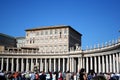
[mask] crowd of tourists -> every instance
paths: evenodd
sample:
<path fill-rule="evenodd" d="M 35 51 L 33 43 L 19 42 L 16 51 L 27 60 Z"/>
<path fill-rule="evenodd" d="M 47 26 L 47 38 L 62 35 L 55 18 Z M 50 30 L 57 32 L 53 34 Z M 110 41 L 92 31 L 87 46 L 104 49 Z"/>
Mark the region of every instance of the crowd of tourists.
<path fill-rule="evenodd" d="M 116 73 L 106 73 L 102 74 L 104 73 L 100 73 L 98 74 L 93 71 L 95 70 L 90 70 L 88 74 L 86 74 L 85 69 L 82 68 L 78 73 L 72 73 L 68 71 L 66 72 L 60 72 L 62 71 L 56 72 L 49 72 L 45 73 L 44 71 L 40 72 L 5 72 L 3 71 L 4 70 L 0 71 L 0 80 L 120 80 L 120 74 Z"/>

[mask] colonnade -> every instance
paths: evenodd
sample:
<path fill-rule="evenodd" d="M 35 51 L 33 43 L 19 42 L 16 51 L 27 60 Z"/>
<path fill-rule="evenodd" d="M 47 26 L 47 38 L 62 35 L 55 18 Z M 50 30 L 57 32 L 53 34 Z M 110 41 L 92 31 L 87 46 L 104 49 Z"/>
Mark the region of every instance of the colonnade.
<path fill-rule="evenodd" d="M 35 58 L 29 56 L 29 59 L 27 56 L 23 58 L 19 58 L 17 55 L 17 57 L 13 56 L 14 57 L 4 56 L 0 56 L 0 68 L 1 70 L 10 71 L 33 71 L 37 69 L 38 71 L 42 71 L 44 70 L 45 72 L 52 71 L 52 72 L 59 71 L 67 71 L 69 70 L 71 72 L 76 72 L 82 68 L 85 68 L 86 72 L 88 73 L 90 69 L 92 69 L 97 73 L 101 73 L 99 72 L 106 73 L 111 72 L 115 73 L 119 73 L 120 71 L 120 53 L 118 52 L 116 53 L 100 55 L 86 56 L 76 57 L 72 57 L 74 56 L 70 55 L 66 57 L 61 58 L 55 57 L 53 59 L 52 55 L 50 58 L 42 58 L 44 57 L 37 58 L 33 57 Z"/>
<path fill-rule="evenodd" d="M 91 56 L 87 56 L 83 58 L 83 68 L 85 68 L 87 73 L 90 72 L 88 71 L 93 69 L 96 73 L 110 73 L 108 72 L 116 73 L 120 73 L 120 53 L 118 52 L 119 53 L 114 53 L 105 55 Z"/>
<path fill-rule="evenodd" d="M 27 71 L 34 71 L 36 68 L 38 71 L 42 71 L 44 70 L 45 72 L 52 71 L 52 72 L 55 71 L 53 72 L 58 71 L 64 71 L 62 72 L 70 70 L 70 72 L 76 72 L 78 67 L 79 66 L 75 66 L 78 65 L 78 59 L 76 58 L 14 58 L 4 57 L 0 57 L 0 65 L 1 63 L 0 68 L 1 70 L 10 71 L 22 71 L 20 72 Z"/>

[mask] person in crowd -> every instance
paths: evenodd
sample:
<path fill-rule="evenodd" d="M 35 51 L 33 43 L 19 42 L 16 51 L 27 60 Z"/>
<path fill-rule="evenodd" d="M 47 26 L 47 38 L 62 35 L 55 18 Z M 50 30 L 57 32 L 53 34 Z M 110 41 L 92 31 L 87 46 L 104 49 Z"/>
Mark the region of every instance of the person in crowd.
<path fill-rule="evenodd" d="M 73 80 L 78 80 L 77 77 L 77 73 L 74 73 L 73 78 Z"/>
<path fill-rule="evenodd" d="M 58 72 L 57 71 L 55 72 L 56 76 L 56 80 L 58 80 Z"/>
<path fill-rule="evenodd" d="M 22 71 L 21 76 L 22 80 L 23 80 L 27 79 L 25 77 L 25 73 L 23 72 Z"/>
<path fill-rule="evenodd" d="M 67 71 L 66 74 L 66 80 L 71 80 L 71 76 L 70 71 Z"/>
<path fill-rule="evenodd" d="M 31 80 L 35 80 L 35 76 L 34 72 L 31 72 L 30 80 L 31 78 Z"/>
<path fill-rule="evenodd" d="M 80 74 L 79 79 L 82 80 L 87 80 L 87 76 L 85 72 L 85 70 L 86 69 L 82 68 L 79 73 Z"/>
<path fill-rule="evenodd" d="M 63 80 L 62 72 L 60 71 L 59 70 L 58 79 L 59 80 Z"/>
<path fill-rule="evenodd" d="M 65 80 L 66 76 L 66 72 L 64 72 L 66 71 L 62 72 L 63 80 Z"/>
<path fill-rule="evenodd" d="M 116 80 L 120 80 L 120 73 L 115 73 L 115 77 L 118 79 Z"/>
<path fill-rule="evenodd" d="M 54 79 L 52 80 L 58 80 L 58 72 L 56 71 L 53 73 L 54 77 L 53 75 Z"/>
<path fill-rule="evenodd" d="M 52 80 L 57 80 L 56 77 L 56 72 L 53 72 L 53 73 L 52 77 L 53 76 Z"/>
<path fill-rule="evenodd" d="M 77 80 L 80 80 L 79 77 L 80 76 L 79 71 L 76 73 L 76 76 Z"/>
<path fill-rule="evenodd" d="M 114 73 L 112 73 L 111 76 L 110 80 L 120 80 L 119 77 L 120 76 L 118 76 Z"/>
<path fill-rule="evenodd" d="M 25 76 L 26 80 L 30 80 L 30 77 L 29 72 L 26 72 Z"/>
<path fill-rule="evenodd" d="M 101 76 L 99 75 L 94 77 L 90 80 L 108 80 L 104 77 L 106 76 Z"/>
<path fill-rule="evenodd" d="M 90 70 L 88 73 L 87 80 L 91 80 L 95 75 L 95 74 L 94 70 Z"/>
<path fill-rule="evenodd" d="M 46 76 L 44 71 L 42 71 L 42 74 L 40 76 L 40 80 L 46 80 Z"/>
<path fill-rule="evenodd" d="M 0 72 L 0 80 L 5 80 L 5 74 L 3 70 L 1 71 Z"/>
<path fill-rule="evenodd" d="M 36 71 L 35 76 L 35 80 L 39 80 L 39 75 Z"/>
<path fill-rule="evenodd" d="M 75 73 L 71 72 L 71 80 L 74 80 L 74 74 Z"/>
<path fill-rule="evenodd" d="M 49 76 L 50 74 L 50 79 L 48 80 L 52 80 L 52 72 L 48 71 Z"/>
<path fill-rule="evenodd" d="M 110 80 L 110 76 L 111 77 L 110 73 L 106 73 L 106 75 L 105 76 L 107 80 Z"/>
<path fill-rule="evenodd" d="M 8 72 L 8 80 L 12 80 L 13 76 L 13 73 L 12 72 Z"/>
<path fill-rule="evenodd" d="M 13 75 L 14 80 L 18 80 L 18 75 L 19 73 L 18 72 L 14 72 Z"/>
<path fill-rule="evenodd" d="M 22 80 L 21 72 L 18 72 L 18 80 Z"/>

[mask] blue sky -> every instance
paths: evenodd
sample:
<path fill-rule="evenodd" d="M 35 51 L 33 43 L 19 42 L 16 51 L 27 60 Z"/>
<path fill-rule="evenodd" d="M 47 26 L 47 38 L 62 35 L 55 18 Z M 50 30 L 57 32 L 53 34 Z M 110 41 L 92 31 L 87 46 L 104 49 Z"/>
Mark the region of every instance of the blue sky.
<path fill-rule="evenodd" d="M 25 29 L 33 28 L 43 26 L 64 25 L 68 25 L 72 26 L 72 27 L 83 35 L 82 38 L 82 46 L 84 49 L 87 45 L 89 46 L 100 43 L 101 44 L 105 42 L 113 39 L 117 39 L 120 35 L 120 32 L 118 32 L 120 29 L 120 0 L 0 0 L 0 32 L 3 33 L 16 37 L 17 36 L 25 36 Z"/>

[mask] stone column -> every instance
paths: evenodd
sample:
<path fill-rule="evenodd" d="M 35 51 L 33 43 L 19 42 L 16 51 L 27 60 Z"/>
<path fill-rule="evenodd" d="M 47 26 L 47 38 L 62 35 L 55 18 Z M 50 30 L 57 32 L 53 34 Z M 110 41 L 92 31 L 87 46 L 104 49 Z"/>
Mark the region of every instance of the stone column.
<path fill-rule="evenodd" d="M 33 71 L 33 58 L 31 58 L 31 71 Z"/>
<path fill-rule="evenodd" d="M 51 57 L 49 60 L 49 70 L 51 73 Z"/>
<path fill-rule="evenodd" d="M 80 57 L 80 70 L 82 67 L 83 62 L 82 64 L 83 60 L 82 62 L 82 57 Z"/>
<path fill-rule="evenodd" d="M 47 64 L 46 68 L 47 66 L 46 70 L 48 73 L 48 67 L 49 69 L 47 58 L 46 60 L 46 66 Z"/>
<path fill-rule="evenodd" d="M 72 72 L 72 68 L 71 63 L 72 61 L 70 56 L 70 72 Z"/>
<path fill-rule="evenodd" d="M 40 73 L 40 58 L 38 59 L 39 61 L 38 60 L 39 67 L 38 65 L 39 71 Z"/>
<path fill-rule="evenodd" d="M 28 62 L 28 58 L 26 58 L 26 71 L 30 70 L 27 68 L 29 67 Z"/>
<path fill-rule="evenodd" d="M 71 72 L 74 72 L 74 66 L 76 66 L 74 65 L 74 58 L 73 57 L 71 58 Z M 73 66 L 74 65 L 74 66 Z"/>
<path fill-rule="evenodd" d="M 63 73 L 65 70 L 65 58 L 63 58 Z"/>
<path fill-rule="evenodd" d="M 94 56 L 94 63 L 95 73 L 97 73 L 97 64 L 96 59 L 97 61 L 96 56 Z"/>
<path fill-rule="evenodd" d="M 110 68 L 110 72 L 112 72 L 112 64 L 111 55 L 109 55 L 109 62 L 110 60 L 109 64 Z"/>
<path fill-rule="evenodd" d="M 60 57 L 58 60 L 58 71 L 60 71 Z"/>
<path fill-rule="evenodd" d="M 69 56 L 67 59 L 67 71 L 69 71 Z"/>
<path fill-rule="evenodd" d="M 81 68 L 80 66 L 82 65 L 80 65 L 81 61 L 79 56 L 78 59 L 78 73 Z"/>
<path fill-rule="evenodd" d="M 17 57 L 16 60 L 16 71 L 20 70 L 18 69 L 19 65 L 17 64 L 19 64 L 18 59 Z"/>
<path fill-rule="evenodd" d="M 98 68 L 99 66 L 98 70 L 99 74 L 101 71 L 101 60 L 99 55 L 98 57 Z"/>
<path fill-rule="evenodd" d="M 115 54 L 111 55 L 113 56 L 113 73 L 117 72 L 116 71 L 115 67 L 116 69 L 115 64 Z"/>
<path fill-rule="evenodd" d="M 86 73 L 88 73 L 88 67 L 89 69 L 88 64 L 88 57 L 86 57 Z"/>
<path fill-rule="evenodd" d="M 106 72 L 108 73 L 109 68 L 108 67 L 108 55 L 106 55 Z"/>
<path fill-rule="evenodd" d="M 11 71 L 14 71 L 14 58 L 12 58 L 11 61 Z"/>
<path fill-rule="evenodd" d="M 104 54 L 102 57 L 102 72 L 105 73 L 105 65 L 104 58 Z"/>
<path fill-rule="evenodd" d="M 42 59 L 41 57 L 40 64 L 40 71 L 43 71 L 43 66 Z"/>
<path fill-rule="evenodd" d="M 83 61 L 82 67 L 85 68 L 85 58 L 84 56 L 82 61 Z"/>
<path fill-rule="evenodd" d="M 118 57 L 119 67 L 118 65 L 119 69 L 119 74 L 120 72 L 120 51 L 119 54 L 119 59 Z"/>
<path fill-rule="evenodd" d="M 45 57 L 45 72 L 47 72 L 47 59 Z"/>
<path fill-rule="evenodd" d="M 21 72 L 24 71 L 23 59 L 22 57 L 21 60 Z"/>
<path fill-rule="evenodd" d="M 5 58 L 1 58 L 1 70 L 3 70 L 3 59 Z"/>
<path fill-rule="evenodd" d="M 90 68 L 92 71 L 93 67 L 93 61 L 91 56 L 90 58 Z"/>
<path fill-rule="evenodd" d="M 54 58 L 54 73 L 56 70 L 56 58 Z"/>
<path fill-rule="evenodd" d="M 118 74 L 119 72 L 119 60 L 118 53 L 116 53 L 116 68 Z"/>
<path fill-rule="evenodd" d="M 6 71 L 8 71 L 9 65 L 9 60 L 10 59 L 6 58 Z"/>
<path fill-rule="evenodd" d="M 75 64 L 73 72 L 77 73 L 76 72 L 76 59 L 74 59 L 74 64 L 73 62 L 74 66 Z"/>

